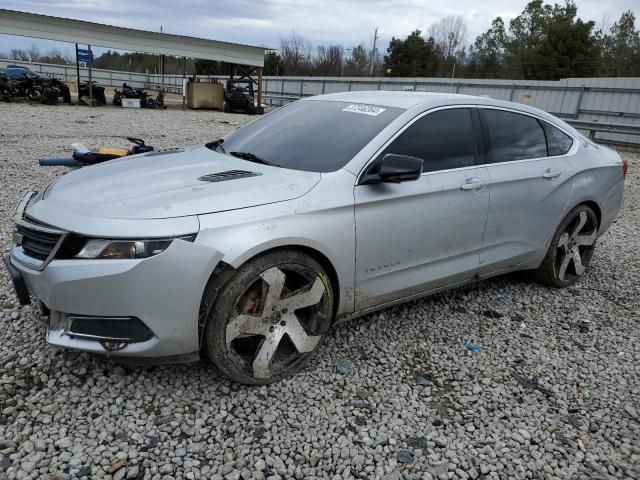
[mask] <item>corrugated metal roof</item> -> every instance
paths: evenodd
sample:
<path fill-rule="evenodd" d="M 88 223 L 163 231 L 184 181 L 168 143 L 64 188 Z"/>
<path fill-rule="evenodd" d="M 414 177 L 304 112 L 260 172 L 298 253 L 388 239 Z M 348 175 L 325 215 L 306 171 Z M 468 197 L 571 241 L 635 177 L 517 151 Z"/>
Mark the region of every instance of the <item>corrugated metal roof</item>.
<path fill-rule="evenodd" d="M 0 9 L 0 33 L 74 43 L 88 44 L 95 46 L 152 53 L 222 61 L 238 64 L 263 67 L 264 63 L 264 53 L 268 48 L 180 35 L 133 29 L 79 20 L 5 9 Z"/>

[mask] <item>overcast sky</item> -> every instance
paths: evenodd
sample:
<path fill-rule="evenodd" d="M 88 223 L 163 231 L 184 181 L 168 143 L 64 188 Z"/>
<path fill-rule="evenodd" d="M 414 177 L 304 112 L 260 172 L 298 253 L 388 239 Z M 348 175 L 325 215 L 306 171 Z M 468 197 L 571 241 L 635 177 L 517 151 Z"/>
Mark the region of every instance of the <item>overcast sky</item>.
<path fill-rule="evenodd" d="M 294 30 L 314 44 L 342 43 L 346 49 L 361 42 L 370 47 L 375 27 L 379 27 L 380 46 L 383 50 L 392 36 L 404 37 L 417 28 L 426 31 L 431 24 L 448 15 L 462 15 L 468 26 L 467 43 L 472 43 L 476 36 L 488 28 L 492 19 L 499 15 L 508 20 L 519 14 L 526 4 L 527 0 L 458 0 L 454 2 L 443 0 L 169 0 L 2 0 L 2 8 L 80 19 L 101 23 L 157 31 L 163 26 L 165 32 L 271 47 L 278 47 L 281 37 L 285 37 Z M 576 0 L 579 16 L 586 20 L 594 20 L 599 25 L 605 17 L 609 24 L 617 20 L 624 10 L 637 10 L 639 0 Z M 72 49 L 69 45 L 10 36 L 0 35 L 0 52 L 35 45 L 44 50 L 54 46 L 70 54 Z"/>

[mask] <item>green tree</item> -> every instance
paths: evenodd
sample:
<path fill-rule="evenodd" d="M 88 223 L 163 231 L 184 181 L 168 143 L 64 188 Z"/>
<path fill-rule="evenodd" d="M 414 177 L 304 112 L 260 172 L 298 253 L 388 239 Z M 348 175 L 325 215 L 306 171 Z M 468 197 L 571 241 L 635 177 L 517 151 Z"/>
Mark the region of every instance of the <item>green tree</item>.
<path fill-rule="evenodd" d="M 577 77 L 593 76 L 597 73 L 599 53 L 598 41 L 593 32 L 595 23 L 591 21 L 585 22 L 577 17 L 577 6 L 569 0 L 563 5 L 542 5 L 542 0 L 534 0 L 527 5 L 523 13 L 510 22 L 511 37 L 508 44 L 512 65 L 520 69 L 525 79 L 550 79 L 555 80 L 572 76 Z"/>
<path fill-rule="evenodd" d="M 274 51 L 270 51 L 266 53 L 264 63 L 264 75 L 284 75 L 284 63 L 278 52 Z"/>
<path fill-rule="evenodd" d="M 487 32 L 479 36 L 474 43 L 470 63 L 475 76 L 492 76 L 531 79 L 558 79 L 566 77 L 592 76 L 599 73 L 600 44 L 594 29 L 594 22 L 581 20 L 577 15 L 577 7 L 571 0 L 562 5 L 544 5 L 542 0 L 533 0 L 525 6 L 523 12 L 509 23 L 509 32 L 505 31 L 504 24 L 500 17 L 496 18 Z"/>
<path fill-rule="evenodd" d="M 351 54 L 345 63 L 344 74 L 347 76 L 367 76 L 369 72 L 370 58 L 370 53 L 363 44 L 359 44 L 351 50 Z"/>
<path fill-rule="evenodd" d="M 236 65 L 226 62 L 210 60 L 199 59 L 194 61 L 194 67 L 196 75 L 229 75 L 234 73 Z"/>
<path fill-rule="evenodd" d="M 506 49 L 507 37 L 504 22 L 500 16 L 493 20 L 490 30 L 477 37 L 470 50 L 470 60 L 468 68 L 472 76 L 486 78 L 490 77 L 497 78 L 501 78 L 504 74 L 504 64 L 506 56 Z"/>
<path fill-rule="evenodd" d="M 392 38 L 383 61 L 383 67 L 385 75 L 397 77 L 425 77 L 434 76 L 437 71 L 440 55 L 432 37 L 426 40 L 422 37 L 420 30 L 415 30 L 405 39 L 400 39 Z"/>
<path fill-rule="evenodd" d="M 609 32 L 605 34 L 602 40 L 603 70 L 603 75 L 618 76 L 640 76 L 640 31 L 635 28 L 635 16 L 633 12 L 629 11 L 623 13 L 620 19 L 614 23 Z"/>

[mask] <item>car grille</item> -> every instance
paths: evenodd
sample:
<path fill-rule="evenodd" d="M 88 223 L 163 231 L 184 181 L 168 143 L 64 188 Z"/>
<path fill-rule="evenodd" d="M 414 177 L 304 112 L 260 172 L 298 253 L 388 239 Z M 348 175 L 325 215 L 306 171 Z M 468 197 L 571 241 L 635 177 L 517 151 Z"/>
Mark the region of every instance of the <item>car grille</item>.
<path fill-rule="evenodd" d="M 42 231 L 19 224 L 15 226 L 17 231 L 22 237 L 21 246 L 25 255 L 43 261 L 47 259 L 54 249 L 60 239 L 61 235 Z"/>

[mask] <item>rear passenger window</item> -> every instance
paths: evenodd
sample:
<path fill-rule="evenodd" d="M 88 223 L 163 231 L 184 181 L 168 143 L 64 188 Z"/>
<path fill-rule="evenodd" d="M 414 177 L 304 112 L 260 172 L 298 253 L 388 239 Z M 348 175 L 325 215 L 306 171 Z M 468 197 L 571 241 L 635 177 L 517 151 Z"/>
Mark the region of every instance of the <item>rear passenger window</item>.
<path fill-rule="evenodd" d="M 546 134 L 548 147 L 548 156 L 564 155 L 570 150 L 573 143 L 572 138 L 557 128 L 546 122 L 540 122 L 542 123 Z"/>
<path fill-rule="evenodd" d="M 423 172 L 425 172 L 464 167 L 474 165 L 475 159 L 475 144 L 473 127 L 470 110 L 465 108 L 456 108 L 437 111 L 426 115 L 415 122 L 396 138 L 384 151 L 383 155 L 388 153 L 406 155 L 422 158 L 424 162 Z"/>
<path fill-rule="evenodd" d="M 533 117 L 505 111 L 498 110 L 484 109 L 484 115 L 489 132 L 489 138 L 488 163 L 496 163 L 527 159 L 547 157 L 547 144 L 544 132 L 539 122 Z"/>

